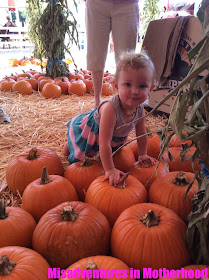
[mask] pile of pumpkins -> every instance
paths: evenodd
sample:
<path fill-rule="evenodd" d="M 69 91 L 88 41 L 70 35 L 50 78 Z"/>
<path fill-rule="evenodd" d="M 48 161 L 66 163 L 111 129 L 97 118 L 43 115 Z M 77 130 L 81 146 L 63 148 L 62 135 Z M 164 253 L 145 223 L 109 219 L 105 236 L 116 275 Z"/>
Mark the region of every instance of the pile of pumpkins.
<path fill-rule="evenodd" d="M 0 90 L 4 92 L 12 91 L 13 92 L 17 92 L 24 95 L 29 95 L 33 93 L 33 91 L 39 91 L 42 96 L 46 98 L 57 98 L 64 94 L 65 95 L 69 95 L 74 94 L 82 96 L 93 91 L 93 81 L 91 77 L 91 71 L 81 69 L 80 71 L 76 70 L 74 72 L 70 72 L 68 76 L 58 77 L 54 79 L 46 76 L 46 72 L 39 72 L 35 70 L 29 70 L 25 72 L 18 74 L 12 74 L 3 78 L 0 82 Z M 108 96 L 114 93 L 112 82 L 114 78 L 114 75 L 108 72 L 105 72 L 104 75 L 102 87 L 102 95 Z"/>
<path fill-rule="evenodd" d="M 191 200 L 198 191 L 197 181 L 195 180 L 185 199 L 184 198 L 187 189 L 194 176 L 191 161 L 180 162 L 181 143 L 175 134 L 171 140 L 169 149 L 176 162 L 170 162 L 165 152 L 164 156 L 170 168 L 169 173 L 163 163 L 156 162 L 154 166 L 144 168 L 135 163 L 138 153 L 136 141 L 132 142 L 113 155 L 115 167 L 126 172 L 116 187 L 109 185 L 109 181 L 104 181 L 104 171 L 100 161 L 88 158 L 70 165 L 64 170 L 61 160 L 53 150 L 42 148 L 29 149 L 14 157 L 10 162 L 6 170 L 6 179 L 9 189 L 15 194 L 19 193 L 22 197 L 22 207 L 6 207 L 5 201 L 1 200 L 0 205 L 0 279 L 17 279 L 44 280 L 49 278 L 48 269 L 52 268 L 50 272 L 51 278 L 62 279 L 77 278 L 67 274 L 79 268 L 83 270 L 106 270 L 119 271 L 119 276 L 115 274 L 107 278 L 116 279 L 122 278 L 133 279 L 130 275 L 130 270 L 142 270 L 146 268 L 157 269 L 164 268 L 177 270 L 183 267 L 188 270 L 203 270 L 206 266 L 191 265 L 188 249 L 185 244 L 186 224 L 186 217 L 191 210 Z M 148 139 L 148 155 L 158 158 L 160 151 L 160 138 L 154 134 Z M 196 169 L 201 168 L 196 161 Z M 124 270 L 126 274 L 122 277 Z"/>

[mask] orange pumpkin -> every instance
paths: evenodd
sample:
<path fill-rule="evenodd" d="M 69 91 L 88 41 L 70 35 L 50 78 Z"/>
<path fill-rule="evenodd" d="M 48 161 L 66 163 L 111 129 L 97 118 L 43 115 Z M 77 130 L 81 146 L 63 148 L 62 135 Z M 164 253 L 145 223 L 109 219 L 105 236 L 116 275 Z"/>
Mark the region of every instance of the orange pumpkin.
<path fill-rule="evenodd" d="M 34 230 L 36 226 L 36 223 L 33 217 L 29 213 L 22 209 L 18 207 L 6 207 L 6 202 L 4 199 L 0 199 L 0 230 L 1 234 L 0 243 L 0 247 L 13 246 L 31 247 L 32 243 L 32 235 Z"/>
<path fill-rule="evenodd" d="M 33 90 L 37 91 L 38 89 L 38 81 L 35 79 L 31 77 L 27 78 L 25 78 L 25 81 L 29 82 L 31 85 Z"/>
<path fill-rule="evenodd" d="M 85 199 L 85 194 L 87 190 L 90 185 L 95 179 L 105 173 L 101 163 L 95 160 L 94 160 L 86 158 L 82 161 L 81 161 L 74 163 L 67 167 L 66 172 L 65 170 L 64 177 L 67 179 L 72 183 L 76 190 L 78 194 L 79 198 L 79 200 L 84 201 Z"/>
<path fill-rule="evenodd" d="M 102 95 L 107 96 L 112 95 L 114 92 L 113 87 L 110 83 L 103 81 L 102 86 Z"/>
<path fill-rule="evenodd" d="M 92 270 L 92 274 L 95 273 L 95 270 L 104 271 L 104 273 L 107 273 L 106 276 L 102 274 L 105 279 L 110 279 L 115 280 L 123 278 L 130 280 L 130 278 L 131 280 L 129 267 L 123 262 L 120 260 L 110 256 L 90 256 L 92 257 L 84 258 L 73 264 L 67 268 L 67 272 L 69 270 L 73 272 L 78 270 L 79 269 L 83 271 Z M 86 279 L 84 280 L 93 279 L 101 279 L 98 274 L 95 274 L 95 277 L 77 277 L 79 278 L 69 277 L 73 280 L 78 279 Z M 65 279 L 69 279 L 66 274 L 66 276 L 63 274 L 59 276 L 62 276 L 58 279 L 60 280 Z"/>
<path fill-rule="evenodd" d="M 65 202 L 50 210 L 42 216 L 34 231 L 32 244 L 34 249 L 42 255 L 49 263 L 53 267 L 67 268 L 70 265 L 82 258 L 97 255 L 108 255 L 109 249 L 110 227 L 108 221 L 102 213 L 94 207 L 86 203 L 78 201 L 73 202 Z"/>
<path fill-rule="evenodd" d="M 50 267 L 46 260 L 39 254 L 33 250 L 26 248 L 18 246 L 10 246 L 6 247 L 0 248 L 0 261 L 1 265 L 0 272 L 0 280 L 13 280 L 15 279 L 28 280 L 26 279 L 35 280 L 39 279 L 44 280 L 48 280 L 48 270 Z"/>
<path fill-rule="evenodd" d="M 185 140 L 181 141 L 175 133 L 171 138 L 169 143 L 169 147 L 181 147 L 183 143 L 184 145 L 186 142 L 189 146 L 193 143 L 192 142 L 191 140 Z M 186 135 L 186 132 L 184 131 L 181 133 L 184 135 Z"/>
<path fill-rule="evenodd" d="M 139 165 L 138 163 L 131 167 L 129 171 L 131 175 L 138 179 L 146 188 L 148 192 L 149 190 L 151 185 L 156 179 L 160 178 L 168 172 L 165 166 L 162 162 L 160 163 L 157 170 L 156 169 L 157 166 L 159 162 L 157 161 L 154 165 L 147 167 L 141 167 L 140 163 Z"/>
<path fill-rule="evenodd" d="M 130 175 L 127 177 L 128 173 L 123 176 L 119 182 L 116 187 L 109 185 L 109 180 L 103 181 L 104 175 L 99 177 L 92 182 L 87 191 L 86 196 L 85 202 L 86 202 L 94 206 L 103 213 L 108 220 L 112 228 L 116 220 L 123 211 L 124 210 L 133 205 L 138 203 L 147 202 L 147 192 L 145 188 L 142 183 L 140 183 L 137 179 Z M 106 204 L 108 200 L 108 205 Z"/>
<path fill-rule="evenodd" d="M 68 77 L 69 81 L 76 79 L 77 80 L 83 80 L 84 82 L 84 77 L 83 73 L 78 73 L 78 71 L 74 71 L 76 72 L 71 72 Z"/>
<path fill-rule="evenodd" d="M 78 200 L 78 196 L 76 191 L 74 187 L 68 180 L 61 176 L 57 175 L 48 175 L 47 167 L 43 167 L 42 174 L 41 178 L 37 179 L 29 184 L 24 191 L 22 198 L 22 208 L 31 214 L 37 222 L 38 222 L 41 217 L 49 210 L 53 208 L 63 202 L 68 201 L 74 201 Z M 56 194 L 59 193 L 59 195 Z"/>
<path fill-rule="evenodd" d="M 40 80 L 38 80 L 38 84 L 39 86 L 38 87 L 41 92 L 45 84 L 50 83 L 54 83 L 54 80 L 50 78 L 45 78 L 47 77 L 44 78 Z"/>
<path fill-rule="evenodd" d="M 125 146 L 123 147 L 113 155 L 113 160 L 115 167 L 116 168 L 124 172 L 128 172 L 132 166 L 133 166 L 135 162 L 135 158 L 133 153 L 131 149 L 127 146 Z"/>
<path fill-rule="evenodd" d="M 28 95 L 32 94 L 33 89 L 32 88 L 31 84 L 29 82 L 22 80 L 20 80 L 13 84 L 12 89 L 12 91 L 20 93 L 24 95 Z"/>
<path fill-rule="evenodd" d="M 75 94 L 81 96 L 86 94 L 86 86 L 83 80 L 79 79 L 75 78 L 77 79 L 74 79 L 70 80 L 69 84 L 68 85 L 68 93 L 71 94 Z"/>
<path fill-rule="evenodd" d="M 3 92 L 8 91 L 12 91 L 12 89 L 13 85 L 17 82 L 15 80 L 11 79 L 7 78 L 9 79 L 6 79 L 2 81 L 1 82 L 1 91 L 5 91 Z"/>
<path fill-rule="evenodd" d="M 142 203 L 134 205 L 123 211 L 115 223 L 111 235 L 111 246 L 112 256 L 120 259 L 126 263 L 130 267 L 136 269 L 150 268 L 155 269 L 163 268 L 174 269 L 190 264 L 190 258 L 184 239 L 186 234 L 186 225 L 176 213 L 169 209 L 160 205 L 149 203 Z"/>
<path fill-rule="evenodd" d="M 184 199 L 189 183 L 194 179 L 194 174 L 189 172 L 185 172 L 173 171 L 175 172 L 170 172 L 158 179 L 153 182 L 149 190 L 149 202 L 155 203 L 166 207 L 172 210 L 180 216 L 184 220 L 186 220 L 187 215 L 192 211 L 192 205 L 191 200 L 198 191 L 198 182 L 195 180 L 192 186 L 187 195 L 186 199 Z"/>
<path fill-rule="evenodd" d="M 58 175 L 64 176 L 64 169 L 61 161 L 57 154 L 51 150 L 42 148 L 37 149 L 33 148 L 34 149 L 29 149 L 19 154 L 12 159 L 8 165 L 6 169 L 6 178 L 7 184 L 11 191 L 16 195 L 18 190 L 22 196 L 24 190 L 27 186 L 30 183 L 36 179 L 39 178 L 43 167 L 46 166 L 48 170 L 49 174 Z"/>
<path fill-rule="evenodd" d="M 48 81 L 43 87 L 41 92 L 42 96 L 46 97 L 47 98 L 57 98 L 61 96 L 62 92 L 61 87 L 57 85 L 53 82 L 50 82 L 50 79 L 49 81 L 48 79 L 49 83 Z"/>
<path fill-rule="evenodd" d="M 57 85 L 61 87 L 62 93 L 63 94 L 68 95 L 68 89 L 69 81 L 67 77 L 59 77 L 54 79 Z"/>
<path fill-rule="evenodd" d="M 89 93 L 93 91 L 93 81 L 91 77 L 84 80 L 85 85 L 86 83 L 87 92 L 89 92 Z"/>
<path fill-rule="evenodd" d="M 171 171 L 178 171 L 193 172 L 194 174 L 194 170 L 192 168 L 192 162 L 191 160 L 183 161 L 180 160 L 180 155 L 182 151 L 182 148 L 180 147 L 170 147 L 169 150 L 174 159 L 174 161 L 172 161 L 169 159 L 167 151 L 164 151 L 163 156 L 166 162 L 168 163 L 170 172 Z M 193 145 L 188 152 L 187 151 L 186 157 L 191 157 L 194 152 L 195 152 L 196 149 Z M 197 158 L 194 163 L 194 166 L 196 170 L 200 171 L 201 169 L 200 163 L 199 165 Z"/>

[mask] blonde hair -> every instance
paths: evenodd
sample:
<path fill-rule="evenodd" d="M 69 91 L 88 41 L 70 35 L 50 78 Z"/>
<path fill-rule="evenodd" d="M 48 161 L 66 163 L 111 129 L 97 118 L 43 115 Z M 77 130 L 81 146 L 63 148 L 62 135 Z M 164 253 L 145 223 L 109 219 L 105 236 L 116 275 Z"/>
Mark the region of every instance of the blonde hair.
<path fill-rule="evenodd" d="M 115 81 L 117 81 L 119 77 L 120 72 L 123 70 L 129 70 L 129 69 L 133 70 L 137 70 L 141 68 L 144 68 L 149 69 L 152 71 L 153 75 L 153 82 L 154 80 L 155 72 L 155 68 L 153 63 L 152 61 L 145 50 L 143 50 L 139 53 L 134 53 L 136 52 L 132 51 L 125 52 L 121 54 L 119 62 L 117 64 L 115 75 Z"/>

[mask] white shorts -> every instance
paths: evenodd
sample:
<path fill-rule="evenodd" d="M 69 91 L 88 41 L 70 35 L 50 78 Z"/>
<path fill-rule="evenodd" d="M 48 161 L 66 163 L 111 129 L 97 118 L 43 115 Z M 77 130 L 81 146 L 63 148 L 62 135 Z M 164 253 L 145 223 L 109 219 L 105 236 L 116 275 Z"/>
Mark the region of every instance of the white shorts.
<path fill-rule="evenodd" d="M 110 32 L 112 31 L 113 43 L 114 43 L 115 59 L 116 63 L 118 62 L 121 52 L 129 50 L 135 50 L 136 46 L 137 37 L 139 26 L 139 7 L 138 3 L 116 3 L 108 2 L 101 0 L 86 0 L 86 21 L 87 43 L 87 69 L 93 71 L 97 71 L 104 70 L 108 48 Z"/>

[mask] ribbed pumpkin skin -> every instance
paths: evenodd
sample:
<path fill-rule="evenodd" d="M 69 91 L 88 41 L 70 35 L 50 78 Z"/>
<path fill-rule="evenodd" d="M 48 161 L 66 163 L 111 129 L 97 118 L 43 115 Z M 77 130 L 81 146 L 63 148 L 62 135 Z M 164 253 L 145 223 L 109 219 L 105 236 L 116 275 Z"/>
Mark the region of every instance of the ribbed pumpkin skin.
<path fill-rule="evenodd" d="M 205 265 L 198 265 L 192 264 L 194 265 L 189 265 L 185 267 L 184 266 L 184 270 L 195 270 L 193 271 L 197 270 L 201 270 L 200 271 L 206 268 L 208 268 L 209 270 L 209 267 Z M 172 280 L 170 279 L 175 280 L 183 279 L 186 280 L 194 280 L 198 279 L 194 277 L 195 278 L 188 278 L 183 275 L 182 276 L 184 277 L 179 276 L 181 277 L 175 278 L 160 278 L 158 279 Z M 208 277 L 206 278 L 202 278 L 204 279 L 208 279 Z"/>
<path fill-rule="evenodd" d="M 91 205 L 78 201 L 72 202 L 65 202 L 50 210 L 42 216 L 34 232 L 32 244 L 34 249 L 46 258 L 46 259 L 52 267 L 56 267 L 67 268 L 68 266 L 82 258 L 94 255 L 107 255 L 109 251 L 110 233 L 110 226 L 105 216 L 101 212 Z M 79 213 L 75 222 L 67 221 L 63 221 L 61 214 L 64 206 L 73 206 L 74 211 Z"/>
<path fill-rule="evenodd" d="M 160 153 L 160 145 L 161 141 L 159 136 L 156 134 L 152 134 L 152 136 L 148 137 L 148 141 L 147 152 L 148 155 L 155 158 L 157 160 Z M 138 160 L 139 153 L 138 149 L 137 140 L 135 140 L 131 142 L 127 146 L 132 149 L 133 152 L 136 160 Z"/>
<path fill-rule="evenodd" d="M 131 176 L 132 175 L 137 179 L 144 185 L 148 192 L 152 183 L 157 179 L 168 173 L 168 172 L 165 166 L 162 162 L 160 163 L 156 172 L 155 171 L 156 168 L 158 164 L 158 161 L 155 163 L 156 164 L 146 168 L 142 168 L 141 165 L 137 164 L 131 167 L 129 171 Z"/>
<path fill-rule="evenodd" d="M 147 192 L 145 188 L 142 183 L 132 176 L 130 174 L 125 181 L 125 185 L 126 185 L 124 189 L 120 189 L 110 185 L 108 180 L 102 182 L 105 176 L 101 176 L 94 180 L 87 190 L 86 198 L 85 202 L 86 202 L 94 206 L 103 213 L 109 222 L 111 227 L 113 226 L 116 220 L 123 211 L 129 207 L 135 204 L 140 203 L 147 202 Z"/>
<path fill-rule="evenodd" d="M 137 269 L 143 269 L 143 267 L 155 269 L 163 268 L 174 269 L 188 265 L 190 260 L 188 252 L 184 242 L 186 231 L 186 224 L 180 219 L 176 213 L 171 210 L 159 205 L 150 203 L 143 203 L 134 205 L 124 211 L 117 220 L 113 228 L 111 236 L 111 244 L 112 256 L 120 259 L 130 267 Z M 158 225 L 148 227 L 139 220 L 146 215 L 149 210 L 153 210 L 156 215 L 160 215 L 160 221 Z"/>
<path fill-rule="evenodd" d="M 14 280 L 18 279 L 25 280 L 48 280 L 48 268 L 50 267 L 46 260 L 40 255 L 36 252 L 30 249 L 22 247 L 16 246 L 10 246 L 8 247 L 0 248 L 0 256 L 7 255 L 12 262 L 16 263 L 15 267 L 13 269 L 10 273 L 9 275 L 3 276 L 5 275 L 0 275 L 0 279 L 3 280 Z"/>
<path fill-rule="evenodd" d="M 36 223 L 33 217 L 29 213 L 22 209 L 18 207 L 6 207 L 6 213 L 8 213 L 8 217 L 4 219 L 0 219 L 0 231 L 1 235 L 0 242 L 0 247 L 13 246 L 31 247 L 32 243 L 32 238 L 33 232 L 36 226 Z"/>
<path fill-rule="evenodd" d="M 128 172 L 131 167 L 132 166 L 133 166 L 135 162 L 135 158 L 133 152 L 129 147 L 125 146 L 124 147 L 119 150 L 119 151 L 114 154 L 113 159 L 114 164 L 116 168 L 124 172 Z"/>
<path fill-rule="evenodd" d="M 171 171 L 179 171 L 194 172 L 192 168 L 192 161 L 180 161 L 180 154 L 182 150 L 182 148 L 180 147 L 170 147 L 169 150 L 174 159 L 174 161 L 170 161 L 170 160 L 166 151 L 163 154 L 163 156 L 166 162 L 168 163 L 170 172 Z M 191 147 L 187 154 L 186 153 L 186 157 L 188 157 L 192 156 L 192 155 L 196 149 L 195 147 Z M 195 169 L 199 171 L 201 170 L 201 166 L 198 164 L 197 159 L 196 159 L 194 163 Z"/>
<path fill-rule="evenodd" d="M 150 188 L 149 193 L 149 202 L 158 204 L 166 207 L 174 211 L 178 216 L 184 220 L 186 220 L 187 215 L 192 211 L 192 205 L 191 200 L 198 191 L 198 183 L 196 179 L 187 195 L 186 199 L 184 201 L 184 197 L 189 184 L 183 186 L 179 186 L 173 183 L 174 180 L 179 171 L 173 171 L 175 172 L 170 172 L 161 177 L 161 178 L 154 181 Z M 188 172 L 184 172 L 189 182 L 193 181 L 194 173 Z"/>
<path fill-rule="evenodd" d="M 64 174 L 64 177 L 72 183 L 76 190 L 80 201 L 85 201 L 85 193 L 92 182 L 98 177 L 104 174 L 104 170 L 101 163 L 98 162 L 94 160 L 89 161 L 93 164 L 89 166 L 82 166 L 83 162 L 84 161 L 74 163 L 67 167 L 67 168 Z"/>
<path fill-rule="evenodd" d="M 18 189 L 22 196 L 24 190 L 27 186 L 27 185 L 41 176 L 42 168 L 46 166 L 49 174 L 58 175 L 64 176 L 64 169 L 61 161 L 57 154 L 51 150 L 42 148 L 39 148 L 37 152 L 38 156 L 35 160 L 28 160 L 27 158 L 31 149 L 25 151 L 16 156 L 12 159 L 7 167 L 6 172 L 6 178 L 7 184 L 11 191 L 16 195 Z"/>
<path fill-rule="evenodd" d="M 29 184 L 24 191 L 22 198 L 22 208 L 29 212 L 34 218 L 38 222 L 41 217 L 49 210 L 62 203 L 66 201 L 74 201 L 78 200 L 78 196 L 76 191 L 74 187 L 68 180 L 61 176 L 57 175 L 49 175 L 49 179 L 53 182 L 46 184 L 40 184 L 41 178 L 37 179 Z"/>
<path fill-rule="evenodd" d="M 73 264 L 66 269 L 69 270 L 75 270 L 78 268 L 81 270 L 85 270 L 85 269 L 88 265 L 88 263 L 93 262 L 97 265 L 99 271 L 101 269 L 108 271 L 107 270 L 113 271 L 114 270 L 120 270 L 121 274 L 124 269 L 127 273 L 127 277 L 123 278 L 128 280 L 132 279 L 129 277 L 130 273 L 129 268 L 125 263 L 120 260 L 110 256 L 91 256 L 93 257 L 84 258 Z M 79 279 L 83 279 L 88 280 L 88 278 L 71 278 L 72 280 Z M 122 277 L 120 278 L 112 277 L 111 279 L 113 280 L 122 279 Z M 64 277 L 60 277 L 59 280 L 65 279 L 69 279 L 70 278 Z"/>

